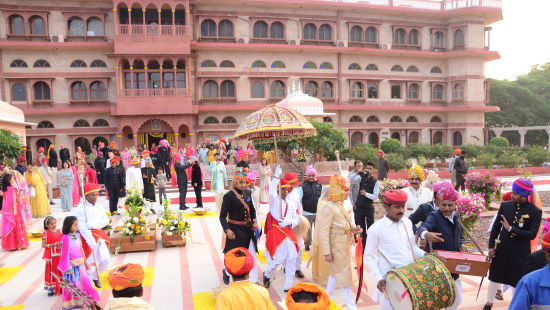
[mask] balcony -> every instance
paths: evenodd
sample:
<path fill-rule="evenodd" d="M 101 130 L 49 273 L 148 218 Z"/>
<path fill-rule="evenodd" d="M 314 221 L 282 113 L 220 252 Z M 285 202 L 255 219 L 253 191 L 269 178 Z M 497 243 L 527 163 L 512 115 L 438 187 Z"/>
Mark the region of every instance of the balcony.
<path fill-rule="evenodd" d="M 193 103 L 191 90 L 184 88 L 166 88 L 162 89 L 126 89 L 120 90 L 115 109 L 113 113 L 116 115 L 156 115 L 169 113 L 172 114 L 197 114 L 197 107 Z"/>
<path fill-rule="evenodd" d="M 370 6 L 382 6 L 398 8 L 402 8 L 433 11 L 449 11 L 467 8 L 502 8 L 501 0 L 444 0 L 440 1 L 432 0 L 320 0 L 318 1 L 352 4 L 360 4 Z"/>
<path fill-rule="evenodd" d="M 117 27 L 117 32 L 115 40 L 115 53 L 120 54 L 190 54 L 190 46 L 187 25 L 169 25 L 119 24 Z"/>

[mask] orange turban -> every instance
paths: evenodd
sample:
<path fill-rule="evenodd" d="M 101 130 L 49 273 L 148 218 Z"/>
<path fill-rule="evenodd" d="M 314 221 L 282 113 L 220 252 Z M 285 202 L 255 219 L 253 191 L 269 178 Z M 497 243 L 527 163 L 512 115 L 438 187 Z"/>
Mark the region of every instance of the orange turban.
<path fill-rule="evenodd" d="M 330 297 L 328 296 L 327 292 L 317 285 L 312 283 L 299 283 L 291 288 L 287 293 L 286 298 L 286 305 L 288 310 L 325 310 L 330 309 L 331 303 Z M 317 302 L 311 303 L 302 302 L 298 302 L 294 300 L 293 295 L 300 292 L 305 292 L 312 293 L 317 295 Z"/>
<path fill-rule="evenodd" d="M 144 278 L 144 272 L 142 266 L 139 264 L 129 264 L 119 266 L 109 272 L 108 279 L 110 285 L 114 290 L 119 291 L 128 288 L 132 287 L 136 287 L 141 284 Z"/>
<path fill-rule="evenodd" d="M 224 263 L 227 271 L 232 275 L 236 276 L 243 275 L 250 272 L 254 266 L 254 257 L 246 248 L 242 247 L 238 247 L 229 251 L 225 254 Z"/>

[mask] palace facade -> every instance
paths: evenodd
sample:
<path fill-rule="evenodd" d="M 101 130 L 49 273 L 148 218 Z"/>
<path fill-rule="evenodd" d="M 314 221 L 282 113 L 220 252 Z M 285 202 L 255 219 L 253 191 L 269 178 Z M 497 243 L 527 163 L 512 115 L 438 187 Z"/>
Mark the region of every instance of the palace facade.
<path fill-rule="evenodd" d="M 181 145 L 232 136 L 241 121 L 251 112 L 284 99 L 293 86 L 323 102 L 325 112 L 335 113 L 322 119 L 346 130 L 350 144 L 370 143 L 375 145 L 389 137 L 400 139 L 403 144 L 420 143 L 460 145 L 484 143 L 484 114 L 498 109 L 487 105 L 489 89 L 484 72 L 484 63 L 499 58 L 499 53 L 490 50 L 490 24 L 502 19 L 501 0 L 277 0 L 97 0 L 93 1 L 45 0 L 4 0 L 0 6 L 0 87 L 1 99 L 23 110 L 27 121 L 38 125 L 27 128 L 27 145 L 34 153 L 39 146 L 64 144 L 71 150 L 79 144 L 86 152 L 100 141 L 116 141 L 121 147 L 142 143 L 150 145 L 164 137 Z"/>

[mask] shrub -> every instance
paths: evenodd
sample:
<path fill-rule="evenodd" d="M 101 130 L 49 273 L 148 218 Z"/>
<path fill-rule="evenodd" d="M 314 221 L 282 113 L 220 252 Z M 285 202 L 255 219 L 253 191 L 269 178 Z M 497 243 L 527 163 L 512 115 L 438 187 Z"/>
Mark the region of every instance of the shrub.
<path fill-rule="evenodd" d="M 483 153 L 477 156 L 476 165 L 479 166 L 483 166 L 487 168 L 492 168 L 493 164 L 494 164 L 496 159 L 494 155 L 487 153 Z"/>
<path fill-rule="evenodd" d="M 491 139 L 489 143 L 491 145 L 499 147 L 507 147 L 510 145 L 508 139 L 507 139 L 504 137 L 495 137 Z"/>
<path fill-rule="evenodd" d="M 413 158 L 417 159 L 421 156 L 425 156 L 429 155 L 430 151 L 430 146 L 427 144 L 409 144 L 404 150 L 404 154 L 406 158 Z"/>
<path fill-rule="evenodd" d="M 483 147 L 483 146 L 471 144 L 467 144 L 469 145 L 464 145 L 459 148 L 462 150 L 467 151 L 467 156 L 471 158 L 475 158 L 480 154 L 482 153 Z"/>
<path fill-rule="evenodd" d="M 354 159 L 356 160 L 360 160 L 364 163 L 368 162 L 369 161 L 376 162 L 378 157 L 377 153 L 377 149 L 372 146 L 373 145 L 364 144 L 360 144 L 351 148 L 349 152 L 349 156 Z"/>
<path fill-rule="evenodd" d="M 508 148 L 506 147 L 501 147 L 493 145 L 486 145 L 483 149 L 482 153 L 488 153 L 493 155 L 496 157 L 498 157 L 502 155 Z"/>
<path fill-rule="evenodd" d="M 401 143 L 399 140 L 395 139 L 386 139 L 380 144 L 380 148 L 386 153 L 399 153 L 402 149 Z"/>
<path fill-rule="evenodd" d="M 527 151 L 526 155 L 526 159 L 527 159 L 529 164 L 535 166 L 541 166 L 545 162 L 550 161 L 550 154 L 547 150 L 540 146 L 533 146 L 535 147 L 530 147 Z"/>
<path fill-rule="evenodd" d="M 446 158 L 450 158 L 452 154 L 452 147 L 448 145 L 442 144 L 438 144 L 430 146 L 430 150 L 427 156 L 429 159 L 440 160 L 442 163 Z"/>
<path fill-rule="evenodd" d="M 510 153 L 506 152 L 508 153 L 504 153 L 498 157 L 496 161 L 498 165 L 502 165 L 509 168 L 516 168 L 520 165 L 527 162 L 524 156 L 520 153 Z"/>
<path fill-rule="evenodd" d="M 402 155 L 397 153 L 390 153 L 387 158 L 389 162 L 389 165 L 391 169 L 394 169 L 394 171 L 398 171 L 404 168 L 405 166 L 405 162 L 403 159 Z"/>

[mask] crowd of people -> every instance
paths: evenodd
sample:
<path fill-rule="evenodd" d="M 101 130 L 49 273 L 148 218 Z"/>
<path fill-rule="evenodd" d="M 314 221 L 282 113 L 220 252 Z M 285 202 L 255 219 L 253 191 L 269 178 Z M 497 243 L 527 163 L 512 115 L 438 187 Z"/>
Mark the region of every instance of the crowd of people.
<path fill-rule="evenodd" d="M 377 163 L 356 161 L 351 169 L 331 176 L 328 185 L 323 186 L 314 167 L 309 165 L 304 171 L 283 171 L 280 165 L 272 165 L 274 156 L 268 152 L 257 159 L 254 148 L 231 147 L 231 141 L 221 141 L 196 147 L 189 145 L 181 148 L 162 140 L 158 146 L 130 148 L 120 152 L 114 142 L 106 146 L 101 142 L 88 157 L 77 147 L 72 158 L 62 144 L 58 157 L 54 146 L 39 150 L 33 166 L 22 156 L 14 169 L 2 167 L 2 249 L 19 250 L 29 247 L 26 229 L 31 218 L 45 217 L 42 241 L 45 263 L 45 288 L 49 296 L 62 295 L 64 310 L 99 302 L 100 275 L 110 264 L 109 239 L 103 229 L 109 222 L 108 214 L 96 206 L 99 195 L 105 190 L 111 215 L 116 215 L 130 189 L 138 189 L 143 197 L 154 205 L 167 199 L 166 188 L 170 182 L 179 192 L 179 210 L 185 210 L 188 184 L 195 190 L 196 207 L 202 208 L 202 190 L 216 191 L 220 225 L 222 229 L 224 261 L 223 282 L 228 286 L 217 296 L 216 309 L 275 309 L 267 291 L 279 273 L 283 275 L 287 309 L 338 309 L 333 300 L 336 288 L 341 288 L 345 308 L 357 310 L 357 298 L 352 289 L 356 286 L 354 273 L 368 270 L 377 283 L 372 298 L 384 309 L 395 309 L 388 292 L 395 289 L 389 279 L 393 271 L 432 256 L 440 258 L 435 250 L 466 252 L 464 233 L 457 211 L 458 190 L 464 190 L 464 178 L 468 170 L 465 160 L 466 152 L 456 151 L 451 162 L 452 182 L 440 181 L 429 187 L 425 184 L 425 171 L 417 164 L 408 169 L 408 187 L 381 191 L 381 182 L 388 178 L 389 168 L 384 152 L 379 151 Z M 491 309 L 495 299 L 502 299 L 503 286 L 510 287 L 514 295 L 509 309 L 529 309 L 526 305 L 550 305 L 548 279 L 550 275 L 550 228 L 542 238 L 542 249 L 531 254 L 531 241 L 539 235 L 543 212 L 534 203 L 536 193 L 534 183 L 520 177 L 513 184 L 509 199 L 501 204 L 490 232 L 488 257 L 491 261 L 487 301 L 483 309 Z M 153 309 L 142 298 L 143 268 L 139 265 L 129 264 L 110 269 L 108 278 L 114 298 L 109 301 L 109 309 Z M 444 295 L 442 308 L 457 309 L 462 302 L 462 284 L 459 274 L 450 272 L 446 285 L 454 288 L 452 297 Z M 59 231 L 55 217 L 50 216 L 54 193 L 59 188 L 62 211 L 74 210 L 74 216 L 66 216 Z M 301 282 L 305 277 L 302 266 L 304 252 L 309 252 L 312 264 L 312 279 L 321 285 Z M 258 251 L 263 247 L 268 264 L 263 273 L 259 271 Z M 363 264 L 353 264 L 356 245 L 360 245 Z M 376 202 L 381 203 L 386 214 L 376 220 Z M 204 169 L 210 172 L 210 188 L 205 189 Z M 421 286 L 406 289 L 423 294 Z M 236 167 L 229 175 L 227 165 Z"/>

